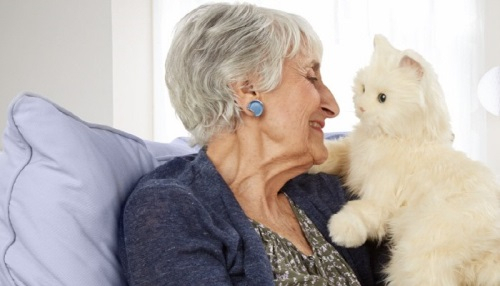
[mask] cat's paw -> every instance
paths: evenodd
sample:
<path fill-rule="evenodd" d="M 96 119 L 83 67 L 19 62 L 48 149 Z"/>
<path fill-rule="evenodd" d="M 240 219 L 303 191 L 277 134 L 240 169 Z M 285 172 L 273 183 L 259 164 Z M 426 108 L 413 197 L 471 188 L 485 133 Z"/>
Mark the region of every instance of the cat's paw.
<path fill-rule="evenodd" d="M 366 241 L 368 236 L 366 227 L 363 222 L 359 217 L 354 214 L 345 211 L 341 211 L 331 217 L 328 223 L 328 229 L 333 242 L 341 246 L 348 247 L 357 247 L 361 245 Z"/>

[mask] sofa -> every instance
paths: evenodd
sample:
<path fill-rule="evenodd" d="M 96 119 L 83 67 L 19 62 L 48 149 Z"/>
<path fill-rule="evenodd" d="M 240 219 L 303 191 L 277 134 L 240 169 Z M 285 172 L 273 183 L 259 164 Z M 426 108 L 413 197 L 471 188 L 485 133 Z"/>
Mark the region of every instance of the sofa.
<path fill-rule="evenodd" d="M 199 148 L 189 146 L 186 138 L 178 138 L 169 143 L 161 143 L 144 140 L 132 135 L 110 127 L 86 122 L 62 107 L 39 95 L 24 92 L 15 98 L 9 108 L 7 126 L 3 134 L 4 149 L 0 154 L 0 276 L 0 285 L 5 286 L 35 285 L 94 286 L 126 285 L 117 256 L 117 227 L 122 205 L 140 177 L 175 156 L 197 152 Z M 335 139 L 345 134 L 331 133 L 325 138 Z"/>
<path fill-rule="evenodd" d="M 85 122 L 70 112 L 39 95 L 24 93 L 14 99 L 9 108 L 7 127 L 3 134 L 4 149 L 0 155 L 0 253 L 2 260 L 0 264 L 0 286 L 37 285 L 73 285 L 77 286 L 102 285 L 126 285 L 116 253 L 117 224 L 121 206 L 130 191 L 141 176 L 174 156 L 196 152 L 197 148 L 189 146 L 185 138 L 179 138 L 167 144 L 147 141 L 110 127 Z"/>

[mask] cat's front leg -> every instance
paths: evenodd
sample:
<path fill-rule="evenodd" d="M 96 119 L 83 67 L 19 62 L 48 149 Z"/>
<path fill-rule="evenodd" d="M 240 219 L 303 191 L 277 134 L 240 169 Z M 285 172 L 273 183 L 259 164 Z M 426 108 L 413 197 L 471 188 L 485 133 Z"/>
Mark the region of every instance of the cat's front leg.
<path fill-rule="evenodd" d="M 379 205 L 374 201 L 361 199 L 348 202 L 340 211 L 332 216 L 328 223 L 328 227 L 331 238 L 337 244 L 346 247 L 356 247 L 361 245 L 369 238 L 380 239 L 386 234 L 386 225 L 389 214 L 389 210 L 384 207 Z"/>

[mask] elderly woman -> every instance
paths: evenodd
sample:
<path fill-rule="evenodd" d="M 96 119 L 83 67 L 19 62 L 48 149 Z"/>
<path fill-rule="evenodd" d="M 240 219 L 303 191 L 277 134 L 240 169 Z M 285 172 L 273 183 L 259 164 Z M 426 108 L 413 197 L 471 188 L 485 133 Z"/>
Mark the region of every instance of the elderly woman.
<path fill-rule="evenodd" d="M 304 174 L 314 164 L 322 163 L 327 157 L 322 129 L 326 119 L 335 117 L 340 111 L 332 94 L 322 81 L 320 69 L 322 46 L 316 34 L 305 20 L 295 15 L 247 4 L 213 4 L 201 6 L 188 14 L 179 22 L 166 62 L 166 80 L 173 106 L 195 143 L 202 147 L 198 154 L 176 158 L 159 167 L 140 181 L 126 203 L 123 214 L 120 254 L 128 281 L 133 285 L 370 285 L 374 283 L 366 247 L 347 249 L 332 244 L 326 227 L 329 217 L 345 204 L 346 197 L 338 178 L 324 174 L 312 175 Z"/>

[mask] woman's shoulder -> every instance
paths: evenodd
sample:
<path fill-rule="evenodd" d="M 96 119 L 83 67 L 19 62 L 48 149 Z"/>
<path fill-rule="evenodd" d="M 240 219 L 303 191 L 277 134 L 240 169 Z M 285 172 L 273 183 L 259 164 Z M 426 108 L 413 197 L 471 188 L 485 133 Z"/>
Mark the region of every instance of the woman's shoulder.
<path fill-rule="evenodd" d="M 129 196 L 127 202 L 128 206 L 131 202 L 155 200 L 150 197 L 155 197 L 159 199 L 165 200 L 167 204 L 178 204 L 183 203 L 190 204 L 194 204 L 207 207 L 214 205 L 219 205 L 227 187 L 215 168 L 204 152 L 200 151 L 199 153 L 176 157 L 163 164 L 141 178 Z M 206 186 L 210 186 L 209 190 Z"/>
<path fill-rule="evenodd" d="M 196 154 L 182 156 L 173 158 L 141 177 L 127 199 L 128 205 L 132 201 L 139 201 L 145 199 L 149 199 L 160 196 L 166 197 L 173 196 L 184 196 L 184 197 L 192 195 L 192 192 L 188 182 L 195 176 L 193 167 L 191 166 L 196 157 Z"/>
<path fill-rule="evenodd" d="M 158 180 L 166 180 L 171 179 L 182 178 L 189 174 L 189 170 L 194 171 L 192 167 L 197 156 L 195 152 L 194 154 L 185 155 L 172 158 L 166 162 L 156 168 L 152 171 L 143 176 L 139 182 L 138 185 L 150 183 L 151 181 Z"/>
<path fill-rule="evenodd" d="M 302 174 L 291 180 L 285 185 L 285 191 L 303 199 L 332 204 L 337 204 L 341 205 L 345 204 L 348 199 L 347 193 L 340 178 L 337 176 L 322 173 L 316 174 Z"/>

